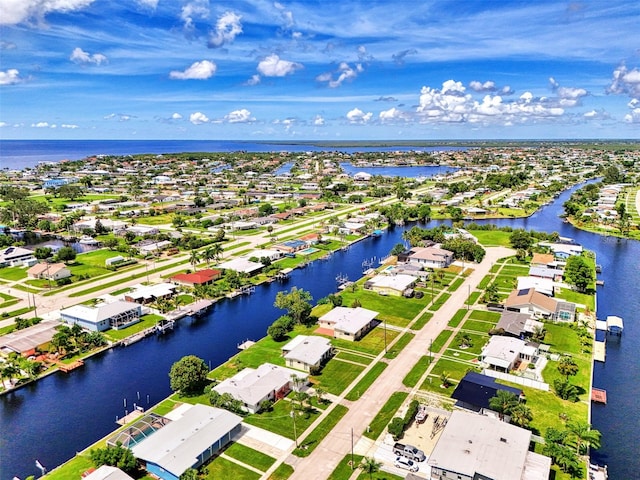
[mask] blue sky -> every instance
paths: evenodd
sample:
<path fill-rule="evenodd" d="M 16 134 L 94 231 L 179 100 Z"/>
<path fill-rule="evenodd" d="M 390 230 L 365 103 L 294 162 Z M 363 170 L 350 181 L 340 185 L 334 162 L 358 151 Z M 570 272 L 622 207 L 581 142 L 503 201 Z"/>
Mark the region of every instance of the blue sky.
<path fill-rule="evenodd" d="M 394 0 L 215 1 L 201 0 L 0 0 L 0 139 L 155 139 L 302 140 L 640 138 L 640 2 L 617 0 L 576 2 L 485 0 L 462 1 Z"/>

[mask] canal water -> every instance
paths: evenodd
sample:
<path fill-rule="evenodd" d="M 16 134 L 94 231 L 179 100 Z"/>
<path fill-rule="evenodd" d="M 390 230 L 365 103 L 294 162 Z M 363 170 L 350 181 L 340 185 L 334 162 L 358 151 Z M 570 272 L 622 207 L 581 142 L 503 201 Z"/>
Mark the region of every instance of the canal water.
<path fill-rule="evenodd" d="M 35 466 L 36 459 L 47 467 L 55 467 L 114 429 L 116 419 L 132 409 L 134 404 L 146 407 L 155 404 L 170 394 L 168 372 L 173 362 L 188 354 L 197 355 L 215 367 L 237 352 L 237 345 L 248 339 L 255 340 L 265 335 L 266 328 L 284 312 L 272 306 L 277 292 L 295 286 L 310 291 L 315 301 L 337 290 L 336 277 L 343 274 L 353 280 L 361 276 L 363 260 L 383 258 L 401 238 L 404 228 L 397 227 L 377 238 L 370 238 L 351 246 L 349 251 L 334 253 L 331 259 L 314 262 L 304 269 L 294 271 L 286 284 L 272 283 L 257 288 L 254 294 L 220 302 L 198 323 L 191 325 L 187 319 L 171 334 L 148 338 L 129 347 L 114 349 L 87 361 L 84 368 L 67 375 L 59 373 L 0 398 L 0 480 L 9 480 L 13 477 L 39 473 Z M 640 242 L 615 239 L 582 232 L 561 221 L 562 204 L 570 194 L 570 190 L 529 218 L 494 221 L 499 225 L 553 232 L 572 238 L 597 254 L 597 261 L 604 268 L 600 277 L 606 284 L 598 292 L 598 316 L 619 315 L 625 319 L 625 330 L 621 339 L 607 342 L 607 363 L 595 365 L 594 385 L 608 391 L 608 405 L 594 407 L 592 423 L 603 434 L 602 447 L 593 457 L 596 462 L 608 463 L 611 480 L 638 478 L 640 458 L 637 454 L 640 443 L 640 401 L 640 377 L 638 315 L 640 308 Z"/>

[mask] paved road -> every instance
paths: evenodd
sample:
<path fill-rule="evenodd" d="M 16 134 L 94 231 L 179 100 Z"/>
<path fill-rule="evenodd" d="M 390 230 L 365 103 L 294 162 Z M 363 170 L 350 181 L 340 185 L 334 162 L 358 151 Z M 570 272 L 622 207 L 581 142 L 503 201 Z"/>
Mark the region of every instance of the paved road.
<path fill-rule="evenodd" d="M 514 254 L 513 250 L 502 247 L 489 247 L 482 263 L 474 266 L 474 270 L 464 282 L 441 308 L 436 312 L 431 320 L 417 333 L 415 337 L 388 366 L 376 381 L 360 399 L 354 402 L 349 402 L 349 411 L 330 433 L 308 457 L 301 459 L 290 455 L 286 462 L 294 465 L 295 470 L 290 480 L 302 480 L 327 478 L 342 459 L 351 451 L 352 443 L 357 443 L 366 427 L 385 403 L 392 393 L 406 389 L 402 383 L 404 377 L 421 357 L 426 354 L 430 341 L 436 338 L 454 314 L 464 306 L 469 290 L 473 291 L 495 262 L 499 259 Z M 351 435 L 351 429 L 353 429 L 353 441 Z M 383 353 L 377 358 L 382 359 Z"/>

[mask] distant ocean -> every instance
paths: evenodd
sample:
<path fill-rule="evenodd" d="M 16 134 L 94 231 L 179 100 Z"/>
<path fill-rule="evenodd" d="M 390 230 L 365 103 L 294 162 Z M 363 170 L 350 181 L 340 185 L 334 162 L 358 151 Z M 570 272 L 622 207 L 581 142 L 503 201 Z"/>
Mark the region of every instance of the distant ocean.
<path fill-rule="evenodd" d="M 0 169 L 22 169 L 35 166 L 40 162 L 57 162 L 63 160 L 78 160 L 95 155 L 159 154 L 189 152 L 224 152 L 247 151 L 256 152 L 287 151 L 296 152 L 330 150 L 348 152 L 417 150 L 426 151 L 461 150 L 465 147 L 415 147 L 404 144 L 400 146 L 360 147 L 327 147 L 311 143 L 261 142 L 186 140 L 0 140 Z"/>

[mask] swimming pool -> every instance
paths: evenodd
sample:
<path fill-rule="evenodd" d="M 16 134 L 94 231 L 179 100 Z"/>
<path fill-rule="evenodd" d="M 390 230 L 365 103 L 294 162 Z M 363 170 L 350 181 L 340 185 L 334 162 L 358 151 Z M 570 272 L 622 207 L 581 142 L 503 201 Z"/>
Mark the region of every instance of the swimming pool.
<path fill-rule="evenodd" d="M 298 253 L 304 255 L 309 255 L 311 254 L 319 251 L 319 249 L 311 247 L 307 247 L 309 248 L 306 248 L 297 252 Z"/>

